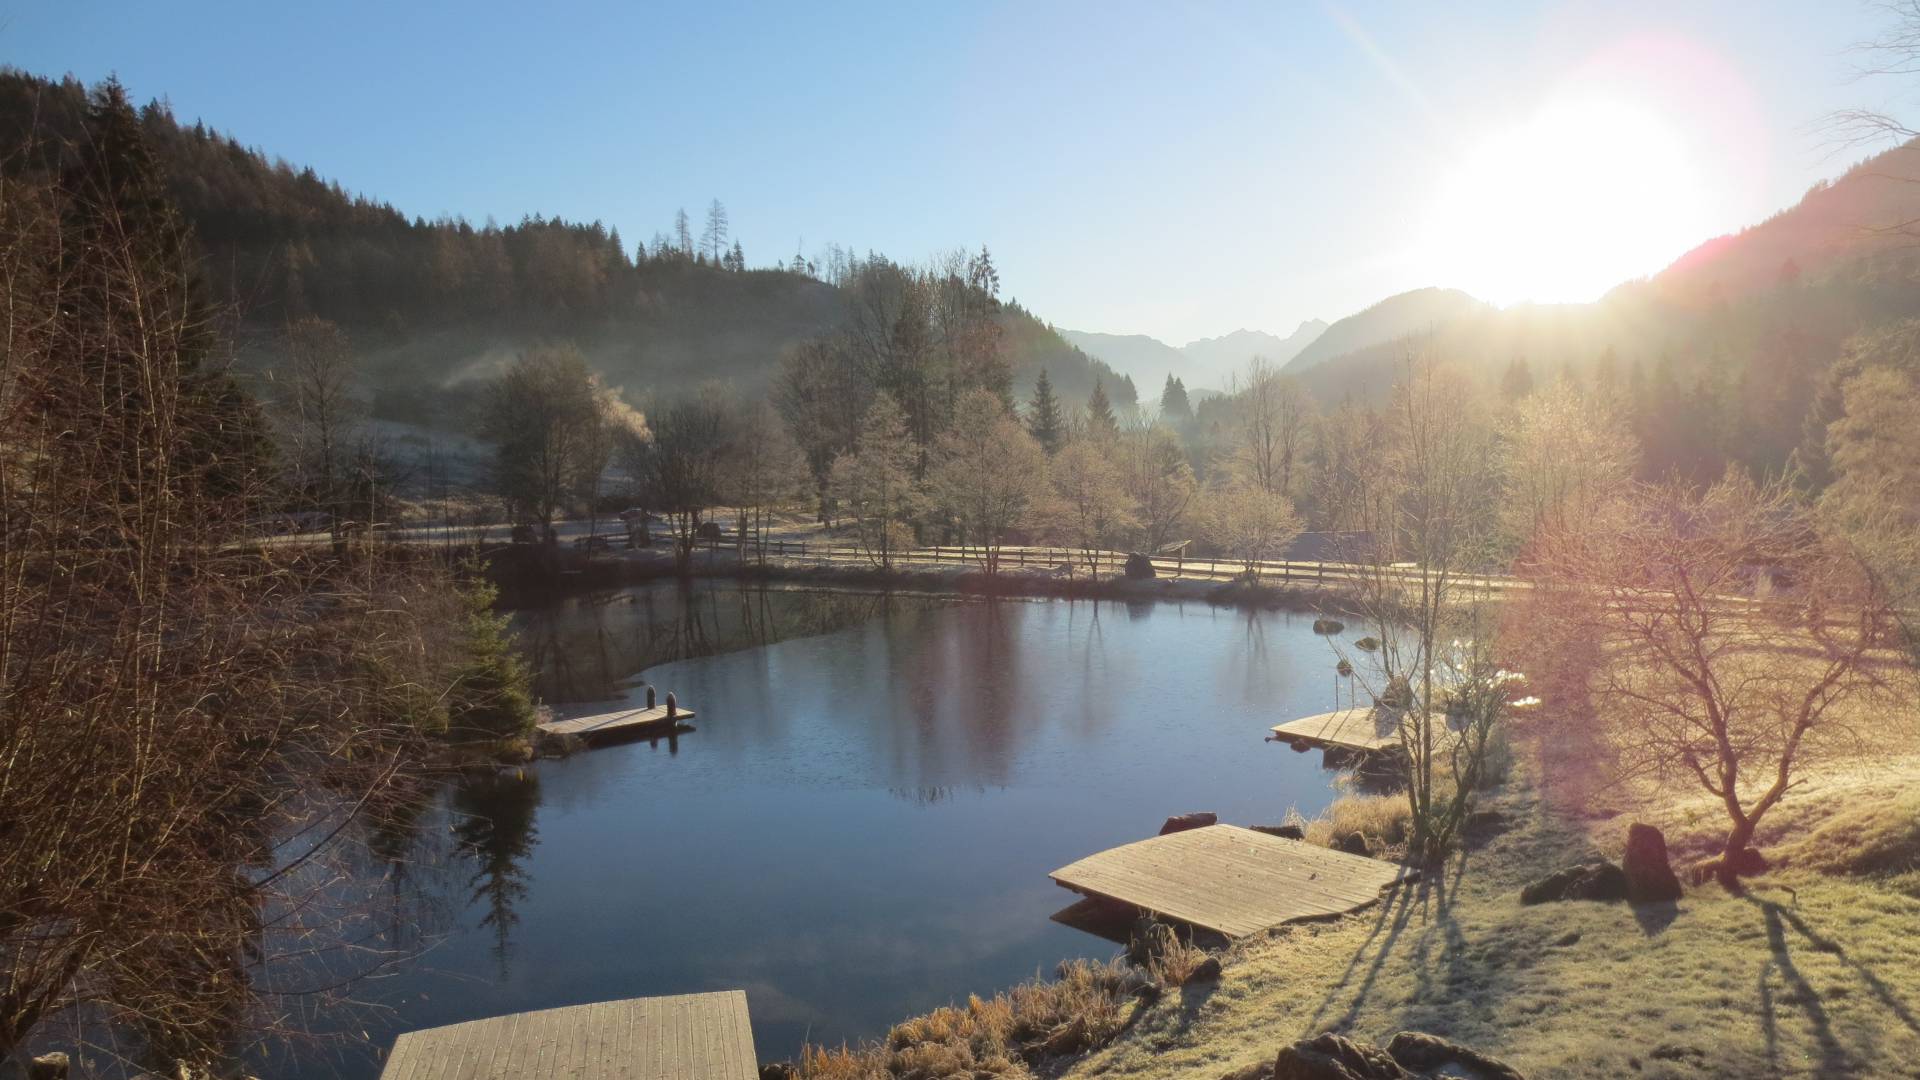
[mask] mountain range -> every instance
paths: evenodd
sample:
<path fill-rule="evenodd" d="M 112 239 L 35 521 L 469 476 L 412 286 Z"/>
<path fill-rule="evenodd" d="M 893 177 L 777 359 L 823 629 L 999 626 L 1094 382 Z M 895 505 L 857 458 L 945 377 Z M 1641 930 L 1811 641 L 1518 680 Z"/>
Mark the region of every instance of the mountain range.
<path fill-rule="evenodd" d="M 1191 391 L 1226 391 L 1253 357 L 1261 357 L 1276 365 L 1285 365 L 1306 349 L 1328 329 L 1328 324 L 1318 319 L 1303 322 L 1285 339 L 1266 331 L 1240 329 L 1219 337 L 1201 339 L 1176 347 L 1146 335 L 1126 335 L 1059 329 L 1061 336 L 1088 354 L 1131 378 L 1148 402 L 1152 400 L 1169 375 L 1180 377 Z"/>

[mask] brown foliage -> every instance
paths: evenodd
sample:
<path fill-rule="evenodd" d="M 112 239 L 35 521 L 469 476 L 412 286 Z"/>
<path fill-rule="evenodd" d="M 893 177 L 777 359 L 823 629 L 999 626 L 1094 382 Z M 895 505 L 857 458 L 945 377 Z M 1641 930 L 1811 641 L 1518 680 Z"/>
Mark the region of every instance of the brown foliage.
<path fill-rule="evenodd" d="M 1799 784 L 1802 769 L 1859 738 L 1844 705 L 1876 683 L 1876 651 L 1888 642 L 1894 626 L 1885 596 L 1844 547 L 1822 535 L 1811 512 L 1783 484 L 1758 485 L 1732 472 L 1703 494 L 1679 482 L 1642 486 L 1587 528 L 1562 533 L 1543 548 L 1541 577 L 1570 599 L 1561 612 L 1595 648 L 1588 682 L 1597 699 L 1606 738 L 1626 769 L 1699 786 L 1722 804 L 1729 820 L 1726 850 L 1745 852 L 1761 819 Z"/>

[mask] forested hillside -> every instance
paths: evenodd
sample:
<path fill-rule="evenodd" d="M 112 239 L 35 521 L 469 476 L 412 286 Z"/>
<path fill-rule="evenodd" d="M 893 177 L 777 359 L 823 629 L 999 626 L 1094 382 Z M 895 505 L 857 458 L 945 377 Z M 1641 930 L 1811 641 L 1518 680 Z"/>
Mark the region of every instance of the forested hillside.
<path fill-rule="evenodd" d="M 1412 352 L 1448 360 L 1516 398 L 1529 388 L 1563 378 L 1612 394 L 1623 404 L 1641 437 L 1641 473 L 1655 477 L 1675 470 L 1702 479 L 1715 476 L 1730 462 L 1775 472 L 1794 462 L 1819 469 L 1826 418 L 1814 415 L 1817 398 L 1832 393 L 1828 373 L 1851 337 L 1920 312 L 1920 242 L 1908 236 L 1905 224 L 1920 217 L 1920 186 L 1901 178 L 1920 176 L 1920 150 L 1905 146 L 1858 165 L 1834 183 L 1818 185 L 1801 203 L 1752 228 L 1702 245 L 1650 280 L 1625 283 L 1594 304 L 1477 307 L 1402 336 L 1333 356 L 1301 371 L 1306 354 L 1291 369 L 1322 404 L 1380 401 Z M 1319 352 L 1341 327 L 1337 323 L 1309 353 Z"/>
<path fill-rule="evenodd" d="M 752 269 L 717 200 L 703 222 L 678 221 L 651 240 L 629 245 L 608 226 L 532 216 L 507 226 L 419 218 L 255 149 L 198 122 L 185 124 L 157 101 L 140 111 L 140 123 L 173 198 L 194 230 L 215 300 L 235 314 L 243 361 L 268 364 L 286 325 L 310 315 L 336 323 L 358 353 L 376 412 L 389 418 L 444 424 L 464 409 L 464 388 L 475 376 L 495 374 L 517 353 L 540 341 L 571 339 L 604 377 L 636 399 L 722 378 L 756 394 L 771 384 L 782 356 L 804 340 L 846 331 L 852 316 L 852 286 L 863 277 L 901 272 L 930 281 L 938 272 L 836 249 L 823 266 L 797 259 Z M 17 71 L 0 72 L 0 138 L 9 168 L 48 174 L 70 158 L 84 131 L 85 87 L 73 79 L 55 82 Z M 1116 404 L 1132 404 L 1132 384 L 1079 351 L 1018 305 L 993 302 L 992 310 L 1015 388 L 1025 393 L 1043 366 L 1064 398 L 1084 401 L 1099 380 Z"/>

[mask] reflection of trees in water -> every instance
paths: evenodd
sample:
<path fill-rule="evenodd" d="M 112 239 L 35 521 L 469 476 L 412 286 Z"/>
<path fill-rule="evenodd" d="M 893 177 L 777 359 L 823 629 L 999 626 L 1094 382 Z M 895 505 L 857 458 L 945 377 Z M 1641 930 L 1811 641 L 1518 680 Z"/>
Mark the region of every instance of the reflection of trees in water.
<path fill-rule="evenodd" d="M 787 639 L 835 632 L 897 611 L 929 609 L 951 603 L 943 598 L 824 590 L 771 589 L 746 583 L 699 585 L 681 583 L 562 598 L 547 608 L 519 612 L 515 620 L 516 641 L 535 674 L 535 690 L 542 700 L 553 702 L 601 701 L 625 697 L 635 676 L 659 665 L 760 646 Z"/>
<path fill-rule="evenodd" d="M 902 801 L 922 806 L 927 806 L 950 801 L 961 794 L 983 795 L 988 787 L 982 784 L 956 785 L 898 786 L 888 788 L 889 795 Z"/>
<path fill-rule="evenodd" d="M 479 925 L 494 929 L 496 943 L 493 951 L 503 979 L 507 976 L 511 931 L 520 919 L 513 908 L 529 893 L 525 863 L 537 842 L 535 817 L 540 798 L 538 778 L 533 772 L 517 770 L 509 772 L 483 773 L 461 779 L 452 792 L 452 807 L 460 817 L 454 828 L 459 853 L 471 859 L 477 869 L 469 880 L 472 900 L 488 906 Z"/>

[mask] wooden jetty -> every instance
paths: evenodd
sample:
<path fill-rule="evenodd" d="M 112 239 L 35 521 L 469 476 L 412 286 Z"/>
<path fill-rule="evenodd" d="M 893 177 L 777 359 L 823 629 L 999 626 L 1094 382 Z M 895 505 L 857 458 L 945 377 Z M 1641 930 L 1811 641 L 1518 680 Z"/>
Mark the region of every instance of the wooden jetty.
<path fill-rule="evenodd" d="M 663 734 L 679 723 L 693 718 L 694 711 L 681 705 L 669 718 L 665 704 L 647 708 L 634 708 L 544 721 L 537 724 L 538 731 L 551 735 L 570 735 L 588 738 L 617 735 L 639 735 L 655 729 Z"/>
<path fill-rule="evenodd" d="M 1397 748 L 1400 744 L 1398 712 L 1373 706 L 1351 708 L 1302 718 L 1272 727 L 1273 736 L 1299 749 L 1318 747 L 1365 753 L 1372 753 Z"/>
<path fill-rule="evenodd" d="M 1138 841 L 1092 855 L 1051 873 L 1054 882 L 1081 894 L 1115 901 L 1233 938 L 1251 935 L 1291 921 L 1336 916 L 1379 902 L 1383 890 L 1411 873 L 1403 866 L 1233 826 L 1218 824 Z"/>
<path fill-rule="evenodd" d="M 398 1036 L 380 1080 L 757 1080 L 757 1064 L 744 991 L 637 998 L 520 1013 L 416 1031 Z"/>

